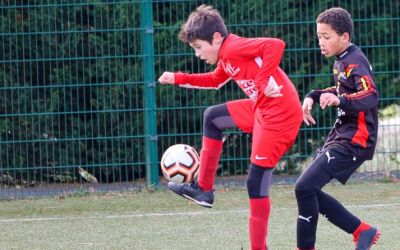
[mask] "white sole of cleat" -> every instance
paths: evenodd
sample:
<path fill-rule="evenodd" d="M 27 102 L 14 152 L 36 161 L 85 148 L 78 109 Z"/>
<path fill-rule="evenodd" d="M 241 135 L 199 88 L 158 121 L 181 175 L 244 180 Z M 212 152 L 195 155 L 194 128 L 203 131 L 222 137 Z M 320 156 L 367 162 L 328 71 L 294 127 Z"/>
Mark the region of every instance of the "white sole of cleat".
<path fill-rule="evenodd" d="M 202 207 L 212 208 L 213 206 L 213 205 L 206 202 L 204 202 L 198 201 L 189 196 L 188 196 L 184 194 L 182 194 L 182 196 L 194 202 L 199 205 L 204 206 Z"/>

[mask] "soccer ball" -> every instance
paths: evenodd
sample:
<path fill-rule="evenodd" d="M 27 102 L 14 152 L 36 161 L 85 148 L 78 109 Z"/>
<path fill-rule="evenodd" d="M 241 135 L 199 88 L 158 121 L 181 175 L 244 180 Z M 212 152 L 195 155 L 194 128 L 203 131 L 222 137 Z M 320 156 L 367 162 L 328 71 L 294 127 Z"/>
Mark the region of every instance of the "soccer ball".
<path fill-rule="evenodd" d="M 181 183 L 189 183 L 196 179 L 197 177 L 200 164 L 199 156 L 196 150 L 192 147 L 188 145 L 184 144 L 176 144 L 169 147 L 164 153 L 161 160 L 161 169 L 164 176 L 170 181 Z"/>

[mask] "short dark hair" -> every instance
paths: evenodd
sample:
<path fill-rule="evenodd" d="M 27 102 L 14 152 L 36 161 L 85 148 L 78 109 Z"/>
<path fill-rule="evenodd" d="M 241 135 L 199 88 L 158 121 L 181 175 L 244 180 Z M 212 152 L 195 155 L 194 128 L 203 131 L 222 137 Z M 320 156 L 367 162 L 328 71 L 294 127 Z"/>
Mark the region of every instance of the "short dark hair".
<path fill-rule="evenodd" d="M 190 14 L 187 21 L 182 25 L 179 35 L 179 40 L 185 43 L 190 43 L 198 39 L 207 41 L 211 44 L 212 42 L 214 32 L 219 32 L 223 38 L 228 35 L 228 32 L 225 24 L 219 12 L 211 6 L 208 6 L 203 4 Z"/>
<path fill-rule="evenodd" d="M 347 32 L 351 38 L 353 35 L 354 26 L 352 18 L 350 14 L 344 9 L 339 7 L 335 7 L 324 11 L 317 17 L 316 21 L 317 25 L 318 23 L 322 23 L 330 25 L 337 33 L 337 34 L 342 35 Z"/>

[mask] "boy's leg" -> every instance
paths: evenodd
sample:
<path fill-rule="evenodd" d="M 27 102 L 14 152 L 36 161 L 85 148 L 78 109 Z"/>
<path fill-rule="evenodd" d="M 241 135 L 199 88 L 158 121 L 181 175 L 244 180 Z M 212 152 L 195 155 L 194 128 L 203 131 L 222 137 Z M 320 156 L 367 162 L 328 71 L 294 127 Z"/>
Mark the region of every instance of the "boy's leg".
<path fill-rule="evenodd" d="M 309 217 L 317 217 L 316 209 L 335 225 L 347 232 L 353 234 L 356 244 L 356 249 L 367 249 L 376 241 L 379 236 L 380 232 L 374 228 L 372 228 L 367 224 L 362 222 L 339 203 L 336 199 L 321 191 L 322 187 L 332 178 L 336 178 L 344 185 L 352 173 L 361 165 L 363 161 L 358 159 L 352 153 L 347 150 L 333 146 L 319 151 L 312 163 L 300 177 L 296 184 L 296 196 L 299 210 L 298 229 L 297 241 L 299 249 L 310 249 L 314 248 L 316 227 L 317 222 L 310 219 L 310 223 L 301 222 L 302 213 L 312 213 Z"/>
<path fill-rule="evenodd" d="M 319 191 L 318 194 L 319 212 L 329 221 L 347 233 L 351 234 L 357 229 L 361 222 L 358 218 L 351 213 L 339 202 L 334 198 L 323 191 Z"/>
<path fill-rule="evenodd" d="M 353 235 L 354 240 L 356 243 L 356 249 L 369 249 L 371 245 L 375 243 L 381 233 L 377 229 L 362 221 L 345 208 L 341 203 L 331 196 L 319 190 L 318 195 L 319 211 L 332 223 L 344 231 Z M 363 162 L 363 160 L 356 157 L 350 152 L 341 148 L 335 147 L 331 147 L 324 150 L 323 154 L 324 154 L 330 157 L 330 163 L 323 166 L 337 179 L 343 184 L 345 184 L 350 176 Z"/>
<path fill-rule="evenodd" d="M 269 187 L 271 182 L 273 168 L 268 168 L 257 166 L 251 163 L 249 167 L 249 172 L 247 180 L 247 186 L 249 198 L 249 206 L 250 210 L 249 219 L 249 234 L 251 246 L 251 250 L 265 250 L 267 246 L 267 232 L 270 209 Z"/>
<path fill-rule="evenodd" d="M 324 192 L 320 191 L 318 195 L 318 199 L 320 206 L 320 213 L 324 215 L 329 221 L 341 229 L 348 233 L 353 235 L 353 239 L 356 245 L 356 250 L 364 250 L 370 249 L 371 246 L 376 243 L 380 235 L 380 231 L 365 222 L 361 221 L 343 206 L 335 199 Z"/>
<path fill-rule="evenodd" d="M 326 171 L 322 169 L 320 165 L 325 163 L 325 159 L 323 155 L 318 153 L 308 168 L 304 171 L 296 182 L 295 191 L 298 208 L 297 231 L 297 248 L 303 250 L 315 248 L 316 234 L 319 212 L 319 206 L 317 194 L 320 189 L 329 182 L 332 178 Z"/>
<path fill-rule="evenodd" d="M 223 130 L 237 127 L 231 115 L 228 111 L 227 104 L 220 104 L 207 108 L 204 113 L 203 128 L 203 133 L 202 148 L 200 154 L 200 166 L 198 180 L 198 184 L 201 189 L 206 192 L 211 191 L 213 188 L 215 177 L 223 145 Z"/>
<path fill-rule="evenodd" d="M 179 183 L 169 182 L 168 187 L 174 192 L 184 197 L 193 201 L 199 205 L 211 208 L 214 200 L 213 187 L 214 181 L 223 144 L 223 137 L 222 130 L 230 128 L 237 128 L 236 124 L 228 111 L 228 103 L 219 105 L 212 106 L 206 109 L 204 113 L 204 119 L 203 128 L 204 132 L 202 148 L 200 155 L 200 166 L 198 180 L 194 183 Z M 239 100 L 230 102 L 232 106 L 235 106 L 234 110 L 239 111 L 247 108 L 247 100 Z M 248 110 L 238 113 L 243 114 L 251 115 Z"/>
<path fill-rule="evenodd" d="M 272 124 L 267 122 L 256 110 L 253 132 L 251 160 L 247 185 L 249 196 L 249 205 L 250 209 L 249 220 L 249 230 L 251 246 L 251 250 L 258 249 L 266 249 L 267 245 L 267 233 L 270 210 L 270 206 L 269 187 L 273 169 L 279 160 L 287 151 L 293 143 L 297 135 L 300 126 L 300 122 L 280 124 Z"/>

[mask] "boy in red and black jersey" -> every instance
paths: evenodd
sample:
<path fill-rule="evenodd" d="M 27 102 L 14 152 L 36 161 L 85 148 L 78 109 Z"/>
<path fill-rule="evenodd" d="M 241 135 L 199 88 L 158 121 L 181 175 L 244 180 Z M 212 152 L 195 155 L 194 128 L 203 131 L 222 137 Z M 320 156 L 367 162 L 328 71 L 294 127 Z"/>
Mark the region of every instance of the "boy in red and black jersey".
<path fill-rule="evenodd" d="M 171 182 L 167 185 L 172 191 L 205 207 L 212 207 L 214 199 L 213 184 L 223 144 L 223 130 L 236 128 L 253 135 L 249 171 L 247 181 L 250 213 L 249 218 L 249 231 L 251 250 L 267 249 L 267 228 L 270 209 L 269 189 L 273 170 L 279 160 L 289 149 L 295 140 L 302 121 L 302 114 L 301 105 L 296 89 L 287 76 L 279 66 L 284 50 L 285 44 L 282 40 L 274 38 L 247 38 L 228 33 L 225 25 L 218 11 L 209 6 L 202 5 L 191 13 L 186 23 L 182 26 L 179 38 L 193 48 L 196 56 L 210 64 L 217 64 L 213 72 L 195 74 L 176 72 L 164 72 L 158 80 L 163 84 L 175 84 L 183 87 L 205 89 L 218 89 L 231 80 L 235 81 L 249 98 L 231 101 L 207 108 L 204 113 L 203 134 L 203 143 L 200 155 L 200 169 L 197 183 L 181 184 Z"/>
<path fill-rule="evenodd" d="M 338 107 L 338 117 L 323 146 L 317 151 L 313 160 L 297 181 L 295 190 L 298 207 L 297 236 L 297 247 L 302 250 L 315 249 L 316 233 L 319 212 L 323 214 L 328 220 L 341 229 L 352 235 L 356 246 L 356 250 L 369 249 L 378 239 L 380 232 L 375 228 L 360 220 L 345 208 L 335 199 L 321 190 L 324 186 L 334 178 L 345 184 L 353 172 L 366 160 L 372 159 L 377 141 L 378 119 L 377 113 L 378 93 L 374 80 L 370 63 L 358 46 L 351 43 L 351 37 L 353 30 L 353 24 L 350 14 L 342 8 L 332 8 L 320 14 L 317 19 L 317 33 L 322 54 L 327 57 L 336 56 L 333 71 L 335 86 L 321 90 L 313 90 L 306 96 L 303 102 L 303 118 L 306 125 L 315 124 L 315 120 L 310 114 L 313 104 L 319 102 L 321 108 Z"/>
<path fill-rule="evenodd" d="M 378 120 L 377 111 L 378 93 L 374 81 L 371 65 L 359 47 L 353 44 L 346 48 L 347 49 L 336 56 L 336 60 L 333 69 L 334 80 L 336 86 L 322 90 L 312 90 L 306 97 L 311 97 L 314 103 L 319 101 L 323 94 L 330 93 L 338 97 L 339 102 L 338 107 L 338 117 L 325 143 L 325 146 L 332 144 L 339 144 L 366 160 L 372 159 L 377 139 Z"/>

